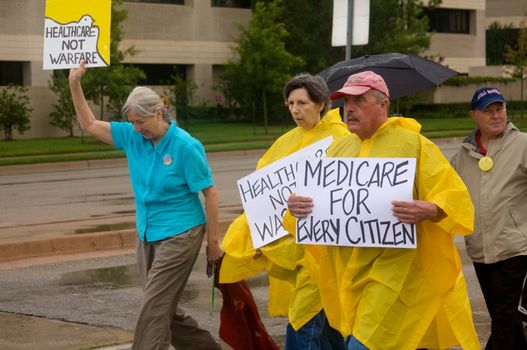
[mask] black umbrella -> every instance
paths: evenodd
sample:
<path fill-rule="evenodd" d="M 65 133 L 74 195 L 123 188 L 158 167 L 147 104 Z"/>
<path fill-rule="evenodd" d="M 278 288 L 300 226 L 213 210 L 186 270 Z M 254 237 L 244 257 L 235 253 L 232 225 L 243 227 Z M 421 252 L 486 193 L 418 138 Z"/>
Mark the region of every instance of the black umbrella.
<path fill-rule="evenodd" d="M 392 100 L 418 92 L 432 87 L 436 87 L 443 82 L 459 73 L 438 63 L 418 56 L 395 53 L 387 53 L 389 54 L 368 55 L 361 57 L 339 62 L 332 66 L 325 69 L 318 74 L 325 79 L 331 92 L 338 90 L 343 86 L 349 76 L 352 74 L 364 71 L 373 71 L 383 77 L 388 87 L 391 101 Z"/>

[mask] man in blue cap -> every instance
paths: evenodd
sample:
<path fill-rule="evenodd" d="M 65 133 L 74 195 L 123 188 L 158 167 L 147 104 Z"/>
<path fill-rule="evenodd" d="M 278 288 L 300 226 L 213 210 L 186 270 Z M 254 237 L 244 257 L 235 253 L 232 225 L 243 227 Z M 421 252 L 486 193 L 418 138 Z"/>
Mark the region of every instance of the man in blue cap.
<path fill-rule="evenodd" d="M 491 319 L 491 334 L 485 349 L 497 349 L 501 350 L 514 349 L 527 349 L 527 344 L 518 308 L 523 282 L 527 271 L 527 134 L 521 132 L 507 119 L 506 102 L 501 92 L 495 88 L 486 87 L 476 90 L 471 103 L 471 115 L 478 127 L 464 141 L 460 149 L 452 160 L 452 164 L 467 186 L 475 207 L 474 233 L 465 237 L 468 254 L 473 261 L 476 274 L 480 284 Z"/>

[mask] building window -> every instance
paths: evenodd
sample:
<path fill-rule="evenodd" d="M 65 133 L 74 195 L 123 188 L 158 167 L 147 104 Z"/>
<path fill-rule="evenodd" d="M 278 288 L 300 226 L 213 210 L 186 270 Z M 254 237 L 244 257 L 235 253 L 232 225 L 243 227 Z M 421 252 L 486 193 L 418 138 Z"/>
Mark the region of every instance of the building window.
<path fill-rule="evenodd" d="M 429 18 L 429 31 L 440 33 L 447 33 L 470 34 L 470 10 L 447 9 L 439 8 L 430 9 L 425 7 L 423 13 Z"/>
<path fill-rule="evenodd" d="M 24 62 L 16 61 L 0 61 L 0 86 L 13 85 L 23 85 L 23 68 Z"/>
<path fill-rule="evenodd" d="M 172 4 L 183 5 L 185 4 L 185 0 L 125 0 L 125 2 L 134 2 L 153 3 L 157 3 Z"/>
<path fill-rule="evenodd" d="M 239 8 L 251 8 L 251 0 L 211 0 L 211 6 L 214 7 L 220 7 Z"/>
<path fill-rule="evenodd" d="M 512 24 L 502 25 L 494 21 L 486 30 L 486 61 L 487 65 L 501 65 L 511 63 L 506 60 L 505 55 L 507 46 L 516 49 L 520 32 L 519 28 L 513 28 Z"/>
<path fill-rule="evenodd" d="M 178 76 L 186 80 L 187 65 L 158 64 L 130 64 L 142 70 L 146 74 L 146 79 L 142 80 L 137 83 L 140 85 L 147 85 L 151 86 L 166 85 L 171 84 L 172 80 L 172 76 Z"/>

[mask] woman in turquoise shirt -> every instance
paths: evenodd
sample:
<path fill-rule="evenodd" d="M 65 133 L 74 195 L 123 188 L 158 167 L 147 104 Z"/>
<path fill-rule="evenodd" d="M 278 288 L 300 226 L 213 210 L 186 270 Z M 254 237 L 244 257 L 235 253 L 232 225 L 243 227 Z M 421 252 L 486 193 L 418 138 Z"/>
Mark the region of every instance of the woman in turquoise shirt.
<path fill-rule="evenodd" d="M 134 335 L 133 350 L 168 349 L 170 344 L 179 349 L 217 349 L 221 348 L 209 332 L 200 328 L 197 322 L 178 308 L 178 303 L 200 249 L 205 233 L 205 222 L 207 234 L 207 257 L 210 262 L 218 260 L 223 253 L 218 243 L 218 221 L 217 194 L 202 144 L 168 119 L 168 109 L 159 96 L 149 88 L 138 87 L 133 90 L 122 109 L 122 114 L 129 122 L 108 122 L 96 120 L 85 99 L 81 85 L 81 79 L 87 69 L 82 62 L 79 68 L 70 70 L 69 83 L 78 120 L 82 130 L 126 153 L 136 205 L 136 224 L 139 238 L 137 252 L 137 257 L 144 288 L 144 296 Z M 205 200 L 205 213 L 199 198 L 199 192 L 203 193 Z"/>

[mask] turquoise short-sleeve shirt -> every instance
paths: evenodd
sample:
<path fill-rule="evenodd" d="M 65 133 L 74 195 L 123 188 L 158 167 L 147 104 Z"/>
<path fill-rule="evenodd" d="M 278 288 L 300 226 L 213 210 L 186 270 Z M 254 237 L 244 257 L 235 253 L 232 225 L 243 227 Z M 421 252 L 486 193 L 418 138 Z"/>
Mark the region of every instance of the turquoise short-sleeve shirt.
<path fill-rule="evenodd" d="M 111 122 L 111 129 L 112 138 L 116 149 L 122 149 L 126 153 L 136 205 L 136 225 L 139 237 L 142 241 L 156 241 L 180 234 L 195 226 L 206 223 L 205 214 L 199 196 L 200 191 L 213 185 L 212 173 L 207 161 L 202 144 L 172 122 L 167 132 L 155 147 L 151 141 L 146 139 L 139 133 L 135 132 L 131 123 L 125 122 Z"/>

